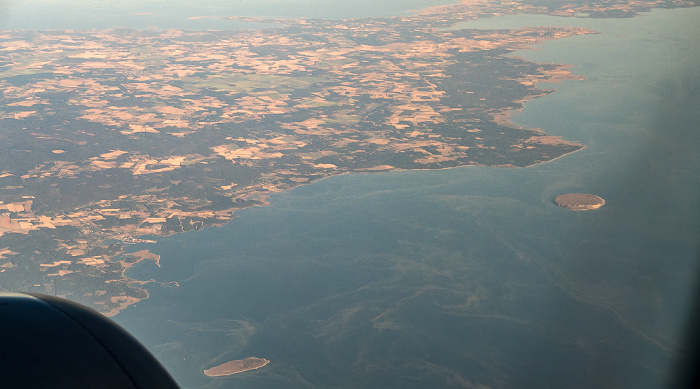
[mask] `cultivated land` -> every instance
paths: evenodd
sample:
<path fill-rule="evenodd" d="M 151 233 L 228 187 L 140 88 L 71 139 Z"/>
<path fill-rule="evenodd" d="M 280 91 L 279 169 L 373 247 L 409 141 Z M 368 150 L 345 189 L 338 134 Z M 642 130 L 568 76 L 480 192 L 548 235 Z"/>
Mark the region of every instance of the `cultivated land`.
<path fill-rule="evenodd" d="M 111 315 L 148 296 L 140 281 L 124 277 L 124 269 L 141 260 L 160 260 L 148 251 L 123 255 L 123 245 L 145 241 L 145 237 L 166 235 L 227 223 L 238 209 L 266 204 L 267 195 L 336 174 L 411 169 L 438 169 L 469 165 L 520 167 L 545 162 L 579 149 L 583 146 L 512 124 L 506 118 L 526 101 L 550 92 L 536 88 L 538 83 L 573 78 L 566 65 L 532 63 L 507 55 L 541 41 L 594 32 L 586 29 L 543 27 L 497 31 L 447 30 L 454 23 L 488 15 L 523 12 L 573 16 L 630 16 L 653 7 L 689 5 L 672 1 L 593 1 L 580 6 L 550 4 L 545 8 L 532 1 L 488 2 L 466 1 L 459 5 L 429 8 L 411 17 L 351 20 L 258 20 L 283 24 L 281 28 L 253 31 L 135 31 L 122 29 L 98 31 L 0 31 L 0 289 L 27 291 L 66 296 Z"/>

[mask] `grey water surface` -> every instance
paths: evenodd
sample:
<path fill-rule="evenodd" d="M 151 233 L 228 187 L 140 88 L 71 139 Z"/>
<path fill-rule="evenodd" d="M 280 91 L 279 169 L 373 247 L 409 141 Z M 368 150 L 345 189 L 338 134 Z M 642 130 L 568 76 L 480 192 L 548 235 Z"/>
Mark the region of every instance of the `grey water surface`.
<path fill-rule="evenodd" d="M 247 209 L 225 226 L 161 239 L 156 245 L 139 245 L 161 255 L 160 268 L 144 262 L 128 271 L 130 277 L 179 282 L 177 287 L 149 283 L 149 297 L 114 318 L 146 343 L 184 387 L 277 388 L 331 387 L 384 388 L 476 387 L 663 388 L 683 345 L 682 333 L 693 288 L 697 284 L 700 220 L 700 70 L 697 43 L 700 8 L 653 11 L 631 19 L 567 19 L 524 15 L 476 21 L 473 28 L 490 28 L 564 22 L 593 28 L 600 33 L 547 42 L 515 54 L 534 61 L 573 64 L 572 72 L 587 79 L 542 86 L 558 92 L 530 101 L 513 119 L 518 124 L 583 143 L 587 148 L 548 163 L 520 169 L 477 167 L 337 176 L 271 196 L 271 206 Z M 269 366 L 230 377 L 208 378 L 201 371 L 224 362 L 252 356 L 270 359 Z M 575 212 L 559 208 L 552 201 L 556 195 L 571 192 L 594 193 L 608 202 L 598 211 Z"/>

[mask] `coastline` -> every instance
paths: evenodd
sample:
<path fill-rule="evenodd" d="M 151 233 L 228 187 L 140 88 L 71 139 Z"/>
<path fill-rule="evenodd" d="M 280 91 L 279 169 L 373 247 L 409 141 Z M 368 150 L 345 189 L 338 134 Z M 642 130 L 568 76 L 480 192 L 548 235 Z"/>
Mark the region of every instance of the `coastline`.
<path fill-rule="evenodd" d="M 397 168 L 389 165 L 365 169 L 360 169 L 353 171 L 342 171 L 335 173 L 329 172 L 325 176 L 305 182 L 300 182 L 286 188 L 265 193 L 257 193 L 253 195 L 259 203 L 237 209 L 230 212 L 230 217 L 208 227 L 222 226 L 233 221 L 237 217 L 236 211 L 249 208 L 269 206 L 270 202 L 268 198 L 270 194 L 283 192 L 292 190 L 298 187 L 310 185 L 329 178 L 349 174 L 365 174 L 399 172 L 416 171 L 439 171 L 451 169 L 470 167 L 519 168 L 526 168 L 551 162 L 584 149 L 586 146 L 574 141 L 568 141 L 559 136 L 548 136 L 539 128 L 526 128 L 515 123 L 510 120 L 513 115 L 523 110 L 529 101 L 555 93 L 557 89 L 540 89 L 542 93 L 530 95 L 523 99 L 515 101 L 520 106 L 513 108 L 493 113 L 489 113 L 494 123 L 510 128 L 533 131 L 543 135 L 545 139 L 552 140 L 554 144 L 576 146 L 577 149 L 547 160 L 538 161 L 522 166 L 506 165 L 466 164 L 436 168 Z M 582 81 L 585 77 L 573 74 L 570 69 L 575 65 L 567 64 L 548 64 L 542 63 L 542 65 L 553 65 L 557 68 L 552 71 L 546 72 L 547 78 L 535 78 L 528 80 L 533 86 L 543 83 L 553 83 L 558 84 L 565 80 Z M 144 281 L 124 276 L 128 282 L 138 285 L 143 285 L 152 281 Z M 520 46 L 513 51 L 531 49 L 539 42 Z M 183 232 L 173 232 L 157 236 L 172 236 Z M 147 249 L 143 249 L 144 255 L 153 254 Z M 114 315 L 127 306 L 139 301 L 135 301 L 118 310 Z M 553 39 L 565 39 L 571 36 L 564 36 Z M 598 33 L 591 30 L 587 34 Z M 138 263 L 147 258 L 143 258 L 134 263 Z M 143 287 L 138 289 L 147 292 Z"/>
<path fill-rule="evenodd" d="M 257 370 L 267 365 L 271 362 L 265 358 L 249 357 L 244 359 L 230 361 L 203 371 L 204 374 L 210 377 L 216 377 L 227 376 L 241 373 L 246 371 Z"/>
<path fill-rule="evenodd" d="M 555 27 L 470 33 L 436 33 L 436 37 L 450 44 L 426 46 L 422 51 L 438 58 L 448 47 L 456 47 L 469 55 L 441 57 L 466 63 L 473 58 L 477 66 L 469 69 L 479 70 L 484 61 L 497 60 L 491 68 L 505 75 L 510 74 L 505 67 L 527 65 L 510 78 L 489 78 L 519 83 L 518 88 L 492 100 L 489 87 L 503 89 L 507 84 L 489 82 L 484 72 L 477 74 L 474 95 L 460 94 L 473 92 L 467 81 L 449 89 L 443 78 L 452 77 L 468 79 L 468 72 L 460 71 L 425 73 L 427 79 L 436 81 L 430 87 L 419 90 L 420 83 L 406 84 L 417 91 L 406 94 L 402 89 L 385 91 L 372 83 L 373 97 L 393 101 L 385 109 L 388 129 L 378 126 L 377 133 L 342 135 L 362 128 L 354 120 L 359 117 L 355 111 L 309 111 L 309 115 L 324 114 L 302 126 L 295 121 L 278 121 L 278 127 L 298 134 L 299 138 L 265 137 L 253 132 L 247 138 L 243 136 L 212 140 L 217 145 L 203 144 L 202 150 L 214 150 L 209 154 L 193 154 L 183 146 L 180 156 L 167 154 L 152 156 L 137 147 L 123 150 L 93 150 L 95 157 L 72 159 L 70 145 L 52 147 L 46 150 L 55 165 L 39 164 L 29 175 L 19 171 L 0 171 L 4 186 L 3 199 L 8 205 L 5 219 L 17 222 L 16 233 L 40 230 L 28 235 L 28 239 L 39 237 L 54 239 L 56 226 L 77 234 L 66 241 L 58 240 L 43 244 L 44 252 L 54 250 L 50 260 L 43 254 L 38 257 L 30 251 L 13 250 L 13 243 L 20 239 L 14 234 L 8 238 L 8 263 L 2 264 L 4 276 L 10 279 L 15 267 L 35 266 L 40 270 L 47 267 L 58 267 L 57 273 L 37 273 L 41 278 L 26 284 L 35 292 L 56 293 L 57 284 L 63 294 L 92 296 L 93 302 L 111 314 L 115 313 L 111 306 L 116 305 L 117 312 L 135 301 L 133 294 L 147 296 L 145 288 L 132 288 L 150 282 L 130 278 L 125 275 L 126 269 L 150 256 L 134 261 L 111 261 L 125 251 L 122 245 L 142 242 L 141 236 L 167 236 L 226 224 L 236 218 L 238 209 L 270 205 L 267 195 L 311 184 L 329 177 L 351 173 L 442 170 L 468 166 L 515 167 L 528 167 L 550 162 L 585 148 L 581 143 L 568 141 L 558 136 L 548 136 L 538 129 L 530 129 L 514 124 L 510 117 L 523 109 L 527 103 L 557 90 L 535 90 L 540 83 L 582 78 L 571 74 L 571 65 L 506 60 L 514 51 L 533 48 L 538 43 L 586 33 L 583 28 L 577 29 Z M 371 27 L 341 21 L 344 27 L 376 31 L 403 31 L 409 26 L 419 26 L 429 35 L 440 30 L 443 25 L 475 12 L 484 17 L 473 5 L 481 2 L 466 2 L 450 6 L 460 8 L 461 15 L 443 14 L 431 18 L 403 17 L 371 20 Z M 83 88 L 94 76 L 65 83 L 50 83 L 49 73 L 39 73 L 34 77 L 48 86 L 50 93 L 40 88 L 37 95 L 28 96 L 18 88 L 7 106 L 18 107 L 8 118 L 20 127 L 25 119 L 33 115 L 42 117 L 32 106 L 53 101 L 52 93 L 65 88 Z M 189 126 L 187 131 L 169 132 L 151 123 L 140 111 L 123 114 L 127 124 L 138 122 L 130 130 L 112 131 L 118 137 L 125 134 L 130 140 L 157 141 L 157 136 L 166 136 L 161 139 L 176 142 L 199 129 Z M 235 79 L 193 85 L 199 88 L 212 88 L 218 93 L 259 86 L 260 80 L 242 76 Z M 346 62 L 358 55 L 375 56 L 379 53 L 388 53 L 396 42 L 378 40 L 378 46 L 367 45 L 365 41 L 357 41 L 357 48 L 339 54 L 352 54 L 347 58 L 340 56 Z M 261 115 L 257 110 L 249 111 L 247 119 L 263 120 L 264 112 L 285 113 L 285 103 L 294 101 L 270 95 Z M 85 39 L 129 45 L 133 41 L 150 42 L 143 34 L 122 32 L 127 35 L 117 37 L 96 33 Z M 458 135 L 459 142 L 452 142 L 453 131 L 449 128 L 442 132 L 435 130 L 443 123 L 475 114 L 462 129 L 471 133 Z M 106 124 L 112 123 L 111 108 L 106 110 L 99 108 L 80 118 Z M 73 175 L 81 180 L 50 195 L 41 189 L 55 179 L 55 188 L 64 183 L 62 175 Z M 84 52 L 78 47 L 74 69 L 91 62 L 105 53 Z M 366 91 L 327 83 L 331 91 L 341 90 L 351 103 Z M 297 27 L 312 23 L 308 27 L 320 35 L 335 27 L 326 22 L 299 20 Z M 61 40 L 58 33 L 44 34 L 35 48 L 38 52 Z M 109 285 L 103 290 L 89 290 L 83 279 L 90 273 Z M 12 79 L 23 72 L 22 64 L 10 64 L 2 79 Z M 348 104 L 322 99 L 302 103 L 316 108 L 336 104 L 339 108 Z M 35 211 L 28 206 L 17 212 L 20 199 L 37 196 Z M 324 73 L 328 80 L 340 74 L 333 69 L 312 66 L 306 70 Z M 151 59 L 150 54 L 127 54 L 129 64 Z M 187 50 L 188 54 L 208 55 L 205 45 L 183 45 L 185 49 L 198 48 L 204 52 Z M 411 78 L 411 68 L 390 73 L 398 80 Z M 41 142 L 54 138 L 18 128 L 18 134 L 30 134 Z M 369 66 L 360 72 L 352 73 L 353 78 L 379 74 Z M 301 83 L 286 85 L 292 90 L 301 89 L 311 93 L 310 84 Z M 276 75 L 264 80 L 283 83 L 290 82 L 291 77 Z M 441 96 L 445 92 L 458 103 L 454 105 L 443 105 Z M 299 158 L 300 163 L 286 166 L 276 158 Z M 115 184 L 125 193 L 118 196 L 113 192 L 117 175 L 124 180 Z M 334 143 L 326 143 L 324 132 L 331 131 L 336 138 Z M 120 72 L 125 70 L 106 61 L 101 66 Z M 291 152 L 285 150 L 301 150 L 318 137 L 317 147 Z M 75 191 L 79 185 L 98 188 L 94 191 Z M 9 42 L 21 42 L 20 38 L 8 33 L 5 37 Z M 177 110 L 163 108 L 168 115 L 185 115 Z M 352 37 L 339 29 L 329 36 Z M 248 109 L 261 105 L 248 100 L 242 107 Z M 215 108 L 208 106 L 210 116 L 222 117 Z M 95 131 L 77 136 L 82 137 L 103 135 Z M 214 33 L 197 33 L 207 39 L 216 37 Z M 325 54 L 308 58 L 325 61 Z M 138 91 L 141 84 L 134 83 L 128 87 Z M 459 111 L 461 116 L 437 113 Z M 162 97 L 172 98 L 172 88 L 168 91 Z M 33 85 L 20 78 L 18 85 Z M 105 241 L 122 241 L 107 247 Z M 121 268 L 121 274 L 111 266 L 117 263 Z M 117 96 L 125 90 L 114 87 Z M 60 140 L 74 143 L 79 141 L 69 138 Z M 509 13 L 517 13 L 523 10 L 512 8 Z M 234 68 L 242 63 L 235 62 L 228 64 Z M 91 95 L 88 100 L 106 96 Z M 217 72 L 207 75 L 221 78 Z M 129 107 L 141 107 L 131 101 Z M 211 140 L 200 133 L 201 140 Z M 94 172 L 97 179 L 84 171 Z M 186 185 L 179 186 L 183 176 Z M 201 131 L 211 133 L 211 127 Z M 504 126 L 518 131 L 509 132 Z M 181 36 L 174 32 L 170 38 Z M 296 50 L 296 46 L 282 46 Z M 140 78 L 149 78 L 139 72 Z M 187 123 L 173 122 L 179 126 Z M 195 178 L 186 175 L 195 173 Z M 206 171 L 218 173 L 209 175 Z"/>
<path fill-rule="evenodd" d="M 179 372 L 204 386 L 226 381 L 263 387 L 284 387 L 304 380 L 325 385 L 344 383 L 338 379 L 332 383 L 306 370 L 311 366 L 334 378 L 354 371 L 335 362 L 338 345 L 353 344 L 378 334 L 370 325 L 351 333 L 364 320 L 377 316 L 371 309 L 401 308 L 381 316 L 379 335 L 392 340 L 404 333 L 402 340 L 416 345 L 417 355 L 438 356 L 460 351 L 454 334 L 487 334 L 486 341 L 448 360 L 434 358 L 428 361 L 466 375 L 475 370 L 466 365 L 456 366 L 450 361 L 476 358 L 492 365 L 504 359 L 520 364 L 522 357 L 513 354 L 513 326 L 500 333 L 494 323 L 480 323 L 459 313 L 476 310 L 521 319 L 523 331 L 537 327 L 547 340 L 573 333 L 575 342 L 564 344 L 566 354 L 544 351 L 551 364 L 525 364 L 539 378 L 569 382 L 573 374 L 581 374 L 583 385 L 598 387 L 602 381 L 619 377 L 592 378 L 606 371 L 635 371 L 652 357 L 641 361 L 638 356 L 647 352 L 655 356 L 673 348 L 675 338 L 664 331 L 668 311 L 653 302 L 674 303 L 667 294 L 659 301 L 647 286 L 674 279 L 674 289 L 690 277 L 678 277 L 677 259 L 665 256 L 664 247 L 685 248 L 689 233 L 672 236 L 682 228 L 673 224 L 668 234 L 650 235 L 673 219 L 683 225 L 683 214 L 674 213 L 676 196 L 666 201 L 660 211 L 645 199 L 614 191 L 612 186 L 629 184 L 618 180 L 628 158 L 617 151 L 632 150 L 646 124 L 634 123 L 609 142 L 601 142 L 614 127 L 609 121 L 581 127 L 584 118 L 571 114 L 587 107 L 587 92 L 608 90 L 589 71 L 587 83 L 567 82 L 555 94 L 527 107 L 514 121 L 585 142 L 589 150 L 554 164 L 526 170 L 498 169 L 460 170 L 442 174 L 413 173 L 342 178 L 316 187 L 272 197 L 272 207 L 239 214 L 239 220 L 220 231 L 165 240 L 154 251 L 174 260 L 162 266 L 176 269 L 201 250 L 212 250 L 195 261 L 197 275 L 188 270 L 176 274 L 192 280 L 178 290 L 154 291 L 152 299 L 125 312 L 123 322 L 141 330 L 144 317 L 152 317 L 152 328 L 163 333 L 152 343 L 158 345 L 191 337 L 179 350 L 161 354 Z M 214 315 L 207 320 L 246 318 L 261 324 L 257 335 L 235 353 L 270 357 L 275 363 L 271 369 L 216 379 L 203 375 L 201 370 L 225 359 L 220 333 L 193 333 L 188 327 L 174 336 L 164 334 L 172 323 L 160 324 L 159 308 L 176 302 L 182 304 L 163 317 L 189 323 L 204 321 L 197 307 L 205 300 L 213 313 L 234 300 L 236 308 Z M 432 285 L 464 291 L 460 270 L 477 281 L 492 276 L 493 288 L 479 288 L 481 301 L 466 294 L 457 303 L 476 302 L 469 305 L 457 305 L 451 300 L 411 299 L 415 291 Z M 598 194 L 610 201 L 611 208 L 584 214 L 556 208 L 552 201 L 554 195 L 578 191 Z M 376 352 L 362 354 L 369 373 L 408 377 L 417 369 L 400 370 L 400 363 L 413 355 L 400 354 L 397 363 Z M 288 280 L 300 290 L 320 289 L 316 299 L 299 299 L 286 313 L 275 304 L 281 296 L 297 294 L 285 283 L 241 282 L 262 273 L 264 280 Z M 498 285 L 518 285 L 519 303 L 514 309 L 495 308 L 483 296 L 501 291 Z M 354 299 L 324 299 L 332 294 L 357 291 L 356 277 L 378 294 L 365 293 Z M 423 256 L 431 246 L 443 258 L 453 251 L 456 259 L 449 264 Z M 585 326 L 566 327 L 554 318 L 586 317 Z M 499 371 L 491 370 L 472 382 L 488 386 Z M 449 318 L 423 324 L 416 317 L 436 317 L 430 310 Z M 540 270 L 542 278 L 531 277 L 517 265 Z M 443 345 L 435 345 L 433 334 L 448 331 Z M 691 175 L 679 188 L 686 191 L 698 183 Z M 382 244 L 366 257 L 363 242 Z M 146 262 L 142 273 L 145 279 L 158 270 Z M 607 352 L 611 344 L 630 352 L 626 355 Z M 571 117 L 571 126 L 557 131 L 559 120 Z M 397 240 L 413 240 L 400 250 L 391 246 Z M 662 225 L 648 230 L 643 221 L 659 221 Z M 658 373 L 641 368 L 639 376 L 643 379 Z M 298 325 L 293 337 L 284 336 L 290 325 Z M 529 287 L 546 299 L 530 299 Z M 651 322 L 633 322 L 648 312 Z M 273 246 L 264 252 L 254 249 L 266 243 Z M 429 279 L 440 271 L 451 278 Z M 398 297 L 387 302 L 383 297 L 396 291 Z M 650 186 L 671 188 L 662 182 L 649 182 Z M 586 345 L 583 361 L 576 345 Z M 347 377 L 357 387 L 363 377 Z M 342 230 L 342 242 L 329 240 Z M 543 57 L 552 58 L 561 42 Z M 444 236 L 453 231 L 460 234 L 446 241 Z M 646 269 L 642 274 L 630 274 L 629 269 Z M 355 322 L 342 321 L 350 311 Z M 436 291 L 426 296 L 438 298 L 444 295 Z M 235 300 L 246 293 L 254 299 Z M 576 46 L 580 50 L 587 40 L 579 40 Z M 502 268 L 492 264 L 503 257 Z M 207 352 L 195 360 L 196 350 Z M 649 336 L 665 350 L 647 341 Z M 654 261 L 656 253 L 667 260 Z M 373 272 L 363 271 L 363 261 Z M 621 110 L 619 116 L 637 111 Z M 178 257 L 180 247 L 189 251 Z M 328 357 L 313 363 L 320 354 Z M 322 290 L 330 278 L 332 286 Z M 694 215 L 693 207 L 684 215 Z M 555 328 L 566 328 L 565 335 Z M 662 324 L 653 318 L 664 317 Z"/>

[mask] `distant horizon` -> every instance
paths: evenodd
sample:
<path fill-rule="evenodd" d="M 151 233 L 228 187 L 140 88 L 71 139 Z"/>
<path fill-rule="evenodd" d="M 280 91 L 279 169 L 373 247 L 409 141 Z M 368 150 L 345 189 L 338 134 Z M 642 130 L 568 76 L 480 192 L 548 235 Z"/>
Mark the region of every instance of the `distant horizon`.
<path fill-rule="evenodd" d="M 514 0 L 476 0 L 424 10 L 414 17 L 386 17 L 449 1 L 409 0 L 123 0 L 0 0 L 0 290 L 58 296 L 86 305 L 112 318 L 150 350 L 183 388 L 366 388 L 523 387 L 656 389 L 665 386 L 687 342 L 682 333 L 699 278 L 700 171 L 700 66 L 700 8 L 684 0 Z M 305 15 L 377 16 L 360 19 L 297 19 Z M 260 16 L 288 16 L 279 24 L 251 22 Z"/>
<path fill-rule="evenodd" d="M 57 2 L 42 0 L 0 0 L 0 30 L 62 30 L 67 29 L 82 30 L 120 28 L 143 29 L 160 29 L 181 28 L 199 30 L 215 29 L 220 30 L 248 28 L 246 22 L 220 19 L 229 16 L 283 19 L 350 19 L 370 17 L 386 17 L 406 15 L 429 7 L 450 4 L 457 4 L 460 0 L 395 0 L 385 1 L 359 0 L 351 2 L 340 0 L 281 0 L 276 1 L 264 0 L 242 0 L 234 3 L 207 0 L 195 3 L 183 0 L 167 2 L 167 7 L 163 7 L 164 0 L 148 0 L 141 2 L 123 2 L 116 6 L 110 1 L 106 0 L 91 2 L 72 0 Z"/>

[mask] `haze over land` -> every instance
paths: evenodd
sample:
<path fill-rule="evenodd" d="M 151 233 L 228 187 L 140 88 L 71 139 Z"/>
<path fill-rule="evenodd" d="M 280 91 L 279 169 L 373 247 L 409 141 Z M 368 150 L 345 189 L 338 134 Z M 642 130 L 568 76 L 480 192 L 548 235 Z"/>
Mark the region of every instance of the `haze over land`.
<path fill-rule="evenodd" d="M 179 12 L 180 2 L 158 15 L 144 1 L 124 4 L 125 19 L 84 18 L 81 32 L 58 16 L 52 32 L 29 27 L 0 33 L 0 99 L 0 288 L 62 295 L 91 305 L 108 314 L 144 342 L 185 387 L 597 387 L 656 388 L 664 384 L 686 344 L 680 333 L 698 256 L 700 160 L 693 147 L 698 139 L 698 9 L 657 10 L 631 18 L 638 11 L 687 3 L 621 2 L 558 4 L 474 2 L 416 12 L 388 10 L 378 1 L 364 20 L 334 20 L 320 11 L 311 18 L 254 19 L 255 14 L 213 11 L 205 1 L 197 13 Z M 555 198 L 564 193 L 596 193 L 608 203 L 598 211 L 574 212 L 556 207 Z M 236 372 L 253 354 L 269 366 L 239 374 L 211 377 L 203 372 Z M 514 14 L 464 23 L 475 15 Z M 118 28 L 122 20 L 132 20 L 135 30 Z M 230 32 L 226 25 L 252 29 Z M 628 18 L 590 20 L 587 16 Z"/>
<path fill-rule="evenodd" d="M 283 24 L 281 28 L 247 31 L 126 30 L 76 31 L 4 31 L 1 36 L 6 56 L 0 75 L 4 90 L 2 151 L 0 232 L 7 236 L 3 244 L 9 257 L 2 270 L 7 290 L 34 285 L 32 291 L 69 296 L 111 314 L 147 295 L 123 276 L 122 244 L 137 242 L 142 236 L 171 234 L 226 223 L 237 209 L 265 204 L 266 195 L 341 173 L 413 169 L 438 169 L 465 165 L 526 166 L 556 158 L 582 147 L 531 129 L 516 128 L 506 118 L 526 100 L 548 93 L 535 86 L 542 81 L 554 82 L 571 77 L 565 65 L 537 64 L 506 56 L 514 50 L 549 39 L 593 32 L 582 28 L 528 28 L 511 31 L 446 30 L 452 23 L 495 13 L 528 11 L 575 15 L 575 10 L 552 11 L 524 4 L 518 6 L 468 2 L 460 5 L 430 8 L 415 16 L 353 20 L 258 20 Z"/>

